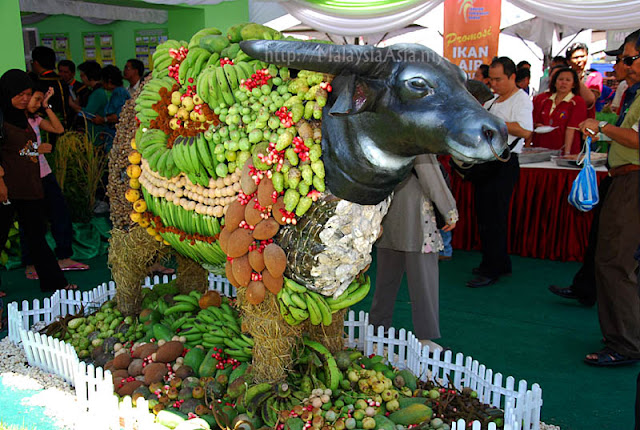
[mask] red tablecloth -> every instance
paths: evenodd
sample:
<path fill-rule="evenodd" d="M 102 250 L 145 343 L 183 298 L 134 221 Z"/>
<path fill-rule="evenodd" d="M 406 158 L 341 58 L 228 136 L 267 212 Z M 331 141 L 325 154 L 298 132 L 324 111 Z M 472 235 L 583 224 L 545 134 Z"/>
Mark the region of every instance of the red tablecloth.
<path fill-rule="evenodd" d="M 593 216 L 591 212 L 581 213 L 567 202 L 568 194 L 579 169 L 569 169 L 541 168 L 522 165 L 520 172 L 520 177 L 511 202 L 509 218 L 509 253 L 529 257 L 565 261 L 581 261 L 587 244 L 589 231 Z M 451 176 L 452 191 L 457 203 L 460 219 L 453 233 L 452 246 L 457 249 L 470 250 L 481 249 L 477 228 L 474 208 L 473 187 L 470 183 L 462 179 L 454 172 Z M 597 171 L 598 181 L 607 174 L 603 171 Z"/>

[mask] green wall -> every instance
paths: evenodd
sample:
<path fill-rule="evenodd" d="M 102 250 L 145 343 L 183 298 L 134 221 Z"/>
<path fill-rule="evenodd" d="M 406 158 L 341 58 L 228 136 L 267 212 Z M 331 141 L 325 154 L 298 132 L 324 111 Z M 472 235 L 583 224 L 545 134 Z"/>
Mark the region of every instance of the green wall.
<path fill-rule="evenodd" d="M 0 75 L 7 70 L 14 68 L 19 68 L 24 70 L 25 66 L 23 43 L 22 30 L 20 22 L 20 17 L 19 0 L 2 0 L 2 6 L 0 6 L 0 40 L 4 41 L 2 52 L 0 59 Z"/>
<path fill-rule="evenodd" d="M 83 48 L 82 32 L 112 31 L 113 37 L 114 47 L 117 66 L 122 70 L 128 58 L 135 58 L 135 44 L 134 33 L 136 30 L 157 29 L 167 29 L 167 24 L 149 24 L 127 21 L 117 21 L 107 25 L 93 25 L 78 17 L 63 15 L 51 16 L 40 22 L 29 27 L 34 27 L 38 29 L 40 35 L 44 33 L 68 33 L 72 59 L 77 65 L 83 61 Z"/>
<path fill-rule="evenodd" d="M 240 23 L 247 22 L 249 18 L 249 11 L 248 0 L 235 0 L 233 1 L 224 1 L 216 5 L 204 6 L 200 6 L 178 10 L 169 10 L 168 29 L 170 38 L 178 40 L 187 40 L 197 31 L 206 27 L 216 27 L 225 32 L 231 26 Z"/>

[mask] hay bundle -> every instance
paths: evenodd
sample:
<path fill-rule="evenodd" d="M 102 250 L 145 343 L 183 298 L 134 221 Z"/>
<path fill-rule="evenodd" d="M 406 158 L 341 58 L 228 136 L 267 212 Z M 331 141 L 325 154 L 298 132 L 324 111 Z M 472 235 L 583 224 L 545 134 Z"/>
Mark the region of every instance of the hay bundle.
<path fill-rule="evenodd" d="M 280 313 L 277 297 L 272 294 L 267 294 L 264 301 L 258 305 L 252 305 L 247 302 L 245 296 L 246 288 L 238 288 L 238 304 L 241 310 L 243 319 L 242 330 L 250 333 L 254 340 L 253 355 L 253 372 L 255 383 L 265 382 L 274 383 L 283 381 L 293 369 L 292 363 L 295 349 L 302 334 L 302 326 L 291 326 L 284 321 Z"/>
<path fill-rule="evenodd" d="M 337 311 L 333 316 L 332 322 L 328 327 L 321 324 L 316 326 L 309 324 L 307 328 L 310 339 L 320 342 L 330 350 L 332 354 L 333 354 L 344 349 L 345 345 L 344 319 L 348 310 L 348 308 Z"/>
<path fill-rule="evenodd" d="M 112 229 L 111 234 L 108 259 L 113 278 L 117 285 L 116 296 L 118 309 L 126 316 L 138 315 L 141 309 L 142 297 L 141 285 L 147 273 L 149 264 L 161 253 L 162 244 L 149 235 L 143 227 L 135 226 L 126 231 L 119 229 Z"/>
<path fill-rule="evenodd" d="M 181 294 L 187 294 L 192 291 L 198 291 L 202 293 L 206 292 L 208 288 L 208 272 L 202 266 L 202 265 L 193 260 L 178 253 L 176 253 L 176 259 L 178 263 L 176 281 L 176 285 Z"/>

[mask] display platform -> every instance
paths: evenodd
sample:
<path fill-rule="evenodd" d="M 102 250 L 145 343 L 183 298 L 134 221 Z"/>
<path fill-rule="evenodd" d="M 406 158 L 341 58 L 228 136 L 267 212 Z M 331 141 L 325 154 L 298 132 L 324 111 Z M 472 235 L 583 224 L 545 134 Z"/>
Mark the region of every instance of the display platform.
<path fill-rule="evenodd" d="M 509 234 L 508 249 L 509 253 L 526 257 L 563 261 L 582 261 L 593 217 L 593 212 L 580 212 L 568 203 L 567 199 L 573 182 L 580 169 L 558 167 L 553 161 L 521 165 L 519 180 L 514 191 L 511 203 L 508 228 Z M 480 241 L 476 221 L 473 185 L 454 173 L 451 177 L 452 192 L 457 204 L 460 217 L 453 235 L 452 245 L 455 249 L 470 250 L 480 250 Z M 596 172 L 599 181 L 608 174 L 605 167 L 597 167 Z"/>

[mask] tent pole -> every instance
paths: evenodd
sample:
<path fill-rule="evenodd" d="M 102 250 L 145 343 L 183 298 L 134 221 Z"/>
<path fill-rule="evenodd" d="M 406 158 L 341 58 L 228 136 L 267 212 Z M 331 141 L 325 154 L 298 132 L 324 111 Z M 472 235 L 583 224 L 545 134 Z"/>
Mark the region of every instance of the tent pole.
<path fill-rule="evenodd" d="M 516 32 L 516 35 L 534 55 L 538 60 L 542 60 L 537 55 L 520 35 Z"/>
<path fill-rule="evenodd" d="M 576 38 L 581 32 L 585 30 L 584 28 L 582 29 L 581 29 L 572 37 L 570 41 L 568 41 L 560 51 L 561 52 L 565 50 Z"/>

